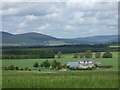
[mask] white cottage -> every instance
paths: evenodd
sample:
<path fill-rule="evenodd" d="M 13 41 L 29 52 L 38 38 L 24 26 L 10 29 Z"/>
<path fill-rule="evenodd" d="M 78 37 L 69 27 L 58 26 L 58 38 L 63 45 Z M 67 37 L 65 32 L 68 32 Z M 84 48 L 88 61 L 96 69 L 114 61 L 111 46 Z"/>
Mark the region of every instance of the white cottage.
<path fill-rule="evenodd" d="M 68 62 L 68 64 L 67 65 L 71 67 L 83 67 L 81 68 L 93 67 L 95 64 L 98 65 L 101 63 L 94 61 L 96 60 L 80 60 L 77 62 Z"/>

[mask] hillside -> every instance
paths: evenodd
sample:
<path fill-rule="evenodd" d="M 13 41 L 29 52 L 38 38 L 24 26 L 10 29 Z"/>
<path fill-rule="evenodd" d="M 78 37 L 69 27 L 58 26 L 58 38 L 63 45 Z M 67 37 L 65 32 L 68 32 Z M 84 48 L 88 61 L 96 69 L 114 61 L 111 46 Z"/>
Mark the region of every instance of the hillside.
<path fill-rule="evenodd" d="M 97 44 L 101 43 L 105 43 L 118 42 L 118 37 L 120 37 L 120 35 L 107 35 L 103 36 L 93 36 L 89 37 L 77 38 L 73 40 L 75 40 L 84 41 L 94 43 L 99 43 Z"/>
<path fill-rule="evenodd" d="M 54 40 L 58 40 L 58 39 L 51 36 L 41 34 L 32 32 L 31 33 L 17 34 L 16 35 L 5 32 L 1 32 L 2 34 L 2 43 L 5 44 L 19 44 L 23 45 L 34 44 L 40 44 L 44 42 L 45 41 Z"/>
<path fill-rule="evenodd" d="M 117 42 L 118 40 L 118 35 L 112 35 L 100 36 L 84 37 L 80 38 L 68 39 L 64 39 L 56 38 L 51 36 L 38 33 L 33 32 L 21 34 L 13 34 L 6 32 L 0 32 L 0 34 L 3 36 L 0 36 L 1 39 L 2 37 L 2 44 L 5 45 L 48 45 L 52 43 L 56 44 L 57 46 L 57 43 L 62 45 L 63 44 L 74 44 L 72 43 L 77 44 L 75 43 L 84 44 L 95 44 L 106 43 Z"/>

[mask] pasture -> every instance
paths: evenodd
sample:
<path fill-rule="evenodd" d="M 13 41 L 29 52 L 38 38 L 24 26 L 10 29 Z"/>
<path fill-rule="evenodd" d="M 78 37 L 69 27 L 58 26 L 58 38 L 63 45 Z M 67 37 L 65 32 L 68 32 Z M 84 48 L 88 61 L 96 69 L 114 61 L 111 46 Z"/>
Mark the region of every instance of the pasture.
<path fill-rule="evenodd" d="M 49 71 L 45 72 L 35 71 L 3 71 L 3 88 L 118 88 L 118 75 L 116 71 L 102 71 L 98 72 L 94 71 L 80 71 L 82 72 L 76 71 L 65 71 L 67 72 L 61 71 Z"/>
<path fill-rule="evenodd" d="M 69 71 L 14 71 L 3 71 L 2 87 L 5 88 L 118 88 L 118 53 L 116 52 L 112 52 L 113 56 L 113 58 L 101 58 L 95 59 L 100 62 L 101 62 L 102 65 L 112 65 L 113 67 L 114 68 L 105 69 L 87 70 Z M 4 59 L 6 60 L 2 60 L 2 66 L 8 66 L 12 65 L 20 67 L 26 67 L 33 68 L 33 64 L 37 62 L 40 64 L 42 61 L 47 60 L 45 59 Z M 54 60 L 54 59 L 61 62 L 61 64 L 67 64 L 67 62 L 75 62 L 81 59 L 79 58 L 72 58 L 73 55 L 71 54 L 64 54 L 64 58 L 57 58 L 57 57 L 53 59 L 48 59 L 50 62 Z"/>
<path fill-rule="evenodd" d="M 46 59 L 5 59 L 3 60 L 2 61 L 2 66 L 5 66 L 3 67 L 12 65 L 17 66 L 21 68 L 29 67 L 30 68 L 35 68 L 33 67 L 34 63 L 38 62 L 39 64 L 44 61 L 46 60 Z M 113 58 L 100 58 L 94 59 L 97 61 L 101 63 L 101 65 L 111 65 L 114 67 L 110 69 L 100 69 L 103 70 L 118 70 L 118 52 L 112 52 L 113 56 Z M 58 61 L 62 64 L 67 64 L 67 62 L 76 62 L 82 58 L 72 58 L 73 56 L 73 54 L 64 54 L 64 57 L 63 58 L 59 58 L 55 57 L 54 59 L 47 59 L 50 62 L 52 62 L 54 60 Z M 85 59 L 87 58 L 83 58 L 81 59 Z"/>

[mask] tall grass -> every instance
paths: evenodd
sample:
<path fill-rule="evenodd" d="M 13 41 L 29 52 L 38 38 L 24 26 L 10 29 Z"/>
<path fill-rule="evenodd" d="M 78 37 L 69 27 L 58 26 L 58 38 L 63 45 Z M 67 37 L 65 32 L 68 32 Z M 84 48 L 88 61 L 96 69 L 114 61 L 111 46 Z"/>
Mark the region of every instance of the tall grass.
<path fill-rule="evenodd" d="M 93 72 L 92 74 L 88 74 L 91 72 L 86 73 L 85 71 L 81 72 L 60 72 L 64 74 L 64 77 L 63 75 L 59 76 L 55 72 L 47 73 L 48 72 L 23 72 L 25 71 L 21 72 L 15 71 L 14 72 L 10 71 L 6 71 L 4 72 L 3 73 L 3 88 L 117 88 L 118 86 L 118 77 L 116 72 L 111 72 L 108 74 L 103 72 L 99 73 L 101 72 L 96 73 L 98 72 Z M 42 74 L 40 73 L 44 73 L 44 75 L 46 74 L 47 76 L 42 76 Z M 66 75 L 68 74 L 72 74 L 70 73 L 74 73 L 74 75 Z"/>

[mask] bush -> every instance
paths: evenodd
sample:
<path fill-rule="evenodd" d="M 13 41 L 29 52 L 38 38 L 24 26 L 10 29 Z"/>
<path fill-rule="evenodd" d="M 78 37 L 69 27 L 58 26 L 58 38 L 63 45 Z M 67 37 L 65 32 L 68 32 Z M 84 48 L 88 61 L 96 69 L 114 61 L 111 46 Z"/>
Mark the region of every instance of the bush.
<path fill-rule="evenodd" d="M 53 60 L 53 62 L 51 64 L 52 68 L 61 67 L 61 63 L 59 61 Z"/>
<path fill-rule="evenodd" d="M 109 66 L 99 66 L 99 68 L 113 68 L 113 66 L 111 65 Z"/>
<path fill-rule="evenodd" d="M 16 70 L 19 70 L 19 67 L 15 67 Z"/>
<path fill-rule="evenodd" d="M 22 70 L 21 71 L 25 69 L 21 68 L 18 70 Z"/>
<path fill-rule="evenodd" d="M 89 67 L 85 68 L 79 67 L 69 67 L 70 70 L 91 70 L 97 68 L 95 67 Z"/>
<path fill-rule="evenodd" d="M 35 68 L 39 67 L 39 64 L 36 62 L 34 65 Z"/>
<path fill-rule="evenodd" d="M 50 62 L 47 60 L 42 63 L 41 64 L 42 67 L 50 67 Z"/>
<path fill-rule="evenodd" d="M 109 52 L 105 52 L 103 55 L 103 58 L 112 58 L 113 55 Z"/>
<path fill-rule="evenodd" d="M 8 67 L 2 67 L 3 70 L 8 70 Z"/>
<path fill-rule="evenodd" d="M 73 54 L 73 58 L 78 58 L 79 54 L 79 52 L 78 54 L 77 52 Z"/>
<path fill-rule="evenodd" d="M 62 58 L 63 56 L 63 54 L 60 50 L 57 54 L 58 59 L 59 58 Z"/>
<path fill-rule="evenodd" d="M 8 67 L 8 70 L 14 70 L 15 69 L 14 65 L 12 65 Z"/>
<path fill-rule="evenodd" d="M 101 53 L 100 52 L 96 52 L 98 53 L 95 53 L 95 58 L 100 58 L 101 57 Z"/>
<path fill-rule="evenodd" d="M 29 70 L 29 68 L 27 67 L 25 67 L 24 70 Z"/>

